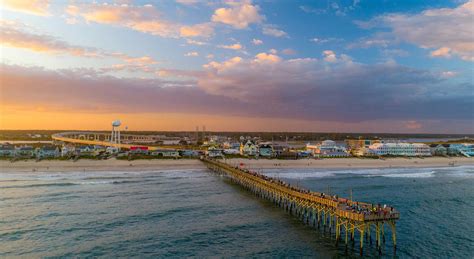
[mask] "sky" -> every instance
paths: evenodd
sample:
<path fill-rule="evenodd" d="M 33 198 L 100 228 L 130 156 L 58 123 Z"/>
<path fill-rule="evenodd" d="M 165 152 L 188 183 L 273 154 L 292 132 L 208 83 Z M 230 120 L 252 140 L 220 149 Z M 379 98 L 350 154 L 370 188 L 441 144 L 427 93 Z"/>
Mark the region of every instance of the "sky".
<path fill-rule="evenodd" d="M 204 125 L 210 131 L 271 131 L 445 133 L 473 134 L 474 128 L 474 1 L 446 0 L 362 0 L 278 1 L 222 0 L 210 1 L 188 0 L 144 1 L 138 0 L 97 1 L 53 0 L 0 0 L 0 129 L 63 129 L 96 130 L 110 129 L 112 120 L 119 119 L 131 130 L 168 130 L 189 131 Z"/>

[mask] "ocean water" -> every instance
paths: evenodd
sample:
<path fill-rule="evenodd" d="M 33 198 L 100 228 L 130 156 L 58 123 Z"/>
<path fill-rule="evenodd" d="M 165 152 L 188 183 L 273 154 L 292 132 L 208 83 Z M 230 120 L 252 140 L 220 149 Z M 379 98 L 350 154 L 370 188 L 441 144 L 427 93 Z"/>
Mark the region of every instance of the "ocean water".
<path fill-rule="evenodd" d="M 169 170 L 167 171 L 117 172 L 14 173 L 0 172 L 0 257 L 201 257 L 295 257 L 332 258 L 359 257 L 358 243 L 346 253 L 343 245 L 335 247 L 334 236 L 303 224 L 270 203 L 257 198 L 222 177 L 205 170 Z M 396 258 L 473 258 L 474 254 L 474 167 L 465 166 L 445 168 L 338 170 L 298 169 L 265 170 L 264 173 L 313 190 L 336 193 L 347 197 L 351 188 L 355 200 L 393 204 L 401 213 L 397 231 L 398 248 Z M 394 257 L 389 234 L 382 257 Z M 374 247 L 365 245 L 364 256 L 379 257 Z"/>

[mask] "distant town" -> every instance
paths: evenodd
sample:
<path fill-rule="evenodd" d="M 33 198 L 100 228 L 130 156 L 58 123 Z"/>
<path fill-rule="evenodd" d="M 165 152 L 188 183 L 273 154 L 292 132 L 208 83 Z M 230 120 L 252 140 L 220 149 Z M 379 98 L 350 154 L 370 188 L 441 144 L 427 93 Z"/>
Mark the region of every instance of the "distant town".
<path fill-rule="evenodd" d="M 198 158 L 202 156 L 217 158 L 287 159 L 311 159 L 356 157 L 367 158 L 402 157 L 458 156 L 469 157 L 474 156 L 474 139 L 470 136 L 452 136 L 414 135 L 410 136 L 389 134 L 359 134 L 306 133 L 225 133 L 207 132 L 204 127 L 193 132 L 180 132 L 155 134 L 148 132 L 121 132 L 117 130 L 120 122 L 111 132 L 68 132 L 0 131 L 0 158 L 13 161 L 25 159 L 60 159 L 64 160 L 91 159 L 106 159 L 114 157 L 118 159 L 160 159 Z"/>

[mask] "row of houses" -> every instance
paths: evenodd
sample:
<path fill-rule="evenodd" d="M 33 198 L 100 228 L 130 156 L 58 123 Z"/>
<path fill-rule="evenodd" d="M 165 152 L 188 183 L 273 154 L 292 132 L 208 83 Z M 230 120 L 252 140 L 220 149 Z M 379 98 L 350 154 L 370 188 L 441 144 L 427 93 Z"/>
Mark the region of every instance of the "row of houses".
<path fill-rule="evenodd" d="M 430 145 L 430 150 L 433 155 L 440 156 L 460 156 L 458 155 L 469 157 L 473 157 L 474 155 L 474 144 L 466 143 L 462 143 L 460 144 L 434 144 Z"/>
<path fill-rule="evenodd" d="M 39 158 L 60 157 L 60 151 L 59 147 L 55 146 L 47 145 L 41 147 L 35 148 L 34 147 L 25 145 L 21 146 L 15 146 L 7 144 L 5 145 L 0 145 L 0 157 L 11 157 L 34 158 Z"/>

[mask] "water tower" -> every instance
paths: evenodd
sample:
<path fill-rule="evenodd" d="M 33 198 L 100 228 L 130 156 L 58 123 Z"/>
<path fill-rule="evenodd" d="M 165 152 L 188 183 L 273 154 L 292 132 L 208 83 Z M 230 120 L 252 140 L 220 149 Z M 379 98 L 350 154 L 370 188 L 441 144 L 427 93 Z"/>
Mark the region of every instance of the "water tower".
<path fill-rule="evenodd" d="M 116 120 L 112 122 L 112 129 L 110 141 L 111 143 L 120 144 L 120 130 L 119 128 L 121 124 L 120 120 Z"/>

